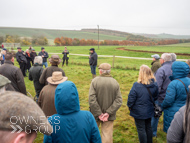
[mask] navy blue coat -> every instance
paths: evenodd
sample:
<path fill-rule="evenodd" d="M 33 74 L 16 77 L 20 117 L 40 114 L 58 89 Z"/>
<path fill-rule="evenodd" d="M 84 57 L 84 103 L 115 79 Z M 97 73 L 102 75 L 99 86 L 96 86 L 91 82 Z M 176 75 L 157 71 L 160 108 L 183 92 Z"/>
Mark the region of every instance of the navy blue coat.
<path fill-rule="evenodd" d="M 158 86 L 159 91 L 158 100 L 161 104 L 162 103 L 165 97 L 167 88 L 169 84 L 172 81 L 168 78 L 172 75 L 171 65 L 172 67 L 172 62 L 166 62 L 162 64 L 162 68 L 161 66 L 156 72 L 155 75 Z"/>
<path fill-rule="evenodd" d="M 173 73 L 171 77 L 170 78 L 171 82 L 168 87 L 167 90 L 165 98 L 161 106 L 163 106 L 162 107 L 164 111 L 164 130 L 166 133 L 168 129 L 172 120 L 173 120 L 175 114 L 181 107 L 185 105 L 187 96 L 184 85 L 178 80 L 175 79 L 180 79 L 185 84 L 187 91 L 189 90 L 188 87 L 190 84 L 190 80 L 187 76 L 187 75 L 189 72 L 189 67 L 185 62 L 181 62 L 177 61 L 173 63 L 172 68 Z"/>
<path fill-rule="evenodd" d="M 130 110 L 130 115 L 136 119 L 146 119 L 150 118 L 154 116 L 154 107 L 152 102 L 148 91 L 147 88 L 149 88 L 152 95 L 154 101 L 157 100 L 158 94 L 158 88 L 157 83 L 152 80 L 152 83 L 148 85 L 146 85 L 136 82 L 134 83 L 132 88 L 128 96 L 128 100 L 127 104 Z"/>
<path fill-rule="evenodd" d="M 80 109 L 78 93 L 77 89 L 73 82 L 69 81 L 65 81 L 57 86 L 55 93 L 55 106 L 57 113 L 52 116 L 49 117 L 48 120 L 52 126 L 54 131 L 53 132 L 50 136 L 44 135 L 44 143 L 101 143 L 101 139 L 98 127 L 93 115 L 88 111 L 80 111 Z"/>

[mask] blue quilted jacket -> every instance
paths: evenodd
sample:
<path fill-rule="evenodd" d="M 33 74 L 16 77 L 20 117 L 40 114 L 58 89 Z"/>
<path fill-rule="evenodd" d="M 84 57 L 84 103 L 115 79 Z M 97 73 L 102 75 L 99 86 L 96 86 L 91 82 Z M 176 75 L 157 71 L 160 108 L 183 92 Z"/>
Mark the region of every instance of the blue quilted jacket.
<path fill-rule="evenodd" d="M 170 84 L 169 84 L 167 89 L 165 98 L 162 104 L 162 107 L 164 111 L 164 130 L 166 133 L 168 129 L 172 120 L 173 120 L 175 114 L 181 107 L 185 105 L 186 101 L 186 96 L 187 96 L 185 88 L 189 91 L 188 87 L 190 84 L 190 78 L 187 77 L 188 74 L 190 69 L 189 70 L 189 66 L 184 62 L 177 61 L 172 64 L 172 70 L 173 72 L 171 77 L 170 75 L 170 80 L 171 80 Z M 179 80 L 176 79 L 180 79 L 182 82 L 179 81 Z M 185 85 L 185 87 L 182 83 L 183 82 Z"/>

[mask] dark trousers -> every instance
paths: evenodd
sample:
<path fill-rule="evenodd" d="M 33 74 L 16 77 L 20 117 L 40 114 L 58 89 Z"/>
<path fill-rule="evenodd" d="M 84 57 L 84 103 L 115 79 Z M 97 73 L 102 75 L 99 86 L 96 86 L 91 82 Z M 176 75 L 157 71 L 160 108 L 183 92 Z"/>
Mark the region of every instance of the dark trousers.
<path fill-rule="evenodd" d="M 151 118 L 147 119 L 135 119 L 135 123 L 137 128 L 138 135 L 140 143 L 152 143 L 152 133 L 151 122 Z"/>
<path fill-rule="evenodd" d="M 63 60 L 62 67 L 64 64 L 66 59 L 66 65 L 68 65 L 68 58 L 63 58 Z"/>
<path fill-rule="evenodd" d="M 91 64 L 90 68 L 91 66 L 91 73 L 94 75 L 96 75 L 96 66 L 92 66 Z"/>
<path fill-rule="evenodd" d="M 25 76 L 27 75 L 25 73 L 26 69 L 26 63 L 22 62 L 20 63 L 19 63 L 21 71 L 24 77 Z"/>

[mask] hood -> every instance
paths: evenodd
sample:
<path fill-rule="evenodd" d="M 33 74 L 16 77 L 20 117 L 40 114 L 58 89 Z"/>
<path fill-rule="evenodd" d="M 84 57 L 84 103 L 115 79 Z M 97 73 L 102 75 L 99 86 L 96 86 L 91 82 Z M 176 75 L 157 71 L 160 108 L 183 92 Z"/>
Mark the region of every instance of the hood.
<path fill-rule="evenodd" d="M 172 76 L 170 76 L 170 80 L 174 80 L 175 79 L 187 77 L 188 73 L 189 73 L 190 69 L 187 63 L 179 61 L 175 61 L 172 65 Z"/>
<path fill-rule="evenodd" d="M 74 83 L 70 81 L 66 81 L 62 83 L 57 86 L 55 93 L 55 106 L 57 113 L 61 115 L 65 114 L 69 114 L 71 113 L 80 111 L 80 107 L 78 93 L 77 89 Z"/>
<path fill-rule="evenodd" d="M 151 79 L 151 83 L 146 85 L 146 84 L 143 85 L 149 88 L 154 87 L 155 87 L 155 84 L 157 87 L 157 84 L 154 79 Z"/>

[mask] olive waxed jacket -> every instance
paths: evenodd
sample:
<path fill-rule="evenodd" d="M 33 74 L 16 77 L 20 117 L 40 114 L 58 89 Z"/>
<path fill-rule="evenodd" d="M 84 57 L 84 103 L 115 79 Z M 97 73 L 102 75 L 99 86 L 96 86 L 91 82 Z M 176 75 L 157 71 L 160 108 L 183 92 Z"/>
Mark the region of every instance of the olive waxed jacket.
<path fill-rule="evenodd" d="M 97 122 L 99 120 L 98 117 L 99 116 L 103 113 L 108 113 L 109 115 L 108 121 L 112 121 L 116 119 L 116 112 L 120 107 L 122 104 L 122 98 L 119 85 L 117 81 L 114 78 L 107 74 L 103 74 L 93 79 L 90 87 L 89 94 L 89 99 L 90 111 L 94 116 Z"/>

